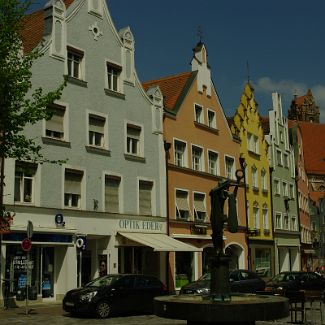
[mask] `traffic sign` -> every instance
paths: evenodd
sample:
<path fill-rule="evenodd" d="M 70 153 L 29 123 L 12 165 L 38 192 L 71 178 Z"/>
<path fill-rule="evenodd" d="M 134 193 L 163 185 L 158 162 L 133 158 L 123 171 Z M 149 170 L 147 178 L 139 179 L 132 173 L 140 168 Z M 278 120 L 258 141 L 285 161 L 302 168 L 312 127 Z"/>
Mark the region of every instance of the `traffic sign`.
<path fill-rule="evenodd" d="M 23 250 L 27 252 L 30 251 L 31 247 L 32 247 L 32 243 L 30 239 L 29 238 L 25 238 L 22 242 L 21 245 Z"/>
<path fill-rule="evenodd" d="M 30 238 L 28 239 L 32 238 L 33 234 L 33 223 L 30 221 L 28 221 L 27 230 L 27 238 Z"/>

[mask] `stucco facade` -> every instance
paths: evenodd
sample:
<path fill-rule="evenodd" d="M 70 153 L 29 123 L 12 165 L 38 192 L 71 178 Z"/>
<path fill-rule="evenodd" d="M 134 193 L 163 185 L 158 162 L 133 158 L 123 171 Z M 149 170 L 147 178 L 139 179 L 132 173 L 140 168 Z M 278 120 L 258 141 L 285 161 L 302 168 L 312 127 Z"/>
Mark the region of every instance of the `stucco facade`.
<path fill-rule="evenodd" d="M 240 103 L 231 122 L 231 130 L 240 140 L 240 156 L 245 160 L 246 166 L 245 171 L 246 185 L 246 207 L 248 223 L 249 242 L 250 252 L 249 257 L 251 269 L 256 271 L 263 276 L 268 277 L 274 274 L 274 258 L 272 220 L 270 174 L 268 156 L 268 144 L 265 138 L 261 118 L 258 111 L 258 106 L 255 100 L 253 87 L 247 83 L 241 96 Z"/>
<path fill-rule="evenodd" d="M 51 120 L 38 122 L 24 131 L 27 136 L 36 140 L 43 148 L 42 152 L 48 160 L 68 159 L 64 164 L 34 164 L 7 159 L 5 165 L 6 183 L 4 201 L 6 208 L 16 212 L 10 234 L 3 235 L 1 251 L 1 277 L 10 277 L 12 292 L 16 293 L 26 284 L 26 253 L 21 250 L 21 240 L 26 237 L 26 228 L 28 220 L 32 222 L 34 229 L 30 258 L 33 264 L 31 284 L 39 299 L 61 299 L 67 290 L 86 282 L 102 273 L 100 267 L 105 262 L 108 273 L 127 272 L 155 274 L 165 282 L 166 246 L 159 250 L 155 245 L 155 236 L 166 237 L 166 185 L 162 119 L 163 111 L 161 94 L 158 89 L 151 89 L 147 95 L 137 77 L 134 64 L 134 38 L 129 28 L 116 31 L 105 0 L 67 1 L 49 1 L 43 9 L 27 18 L 27 25 L 30 29 L 25 31 L 24 47 L 26 52 L 42 26 L 40 37 L 44 37 L 43 54 L 34 64 L 32 81 L 34 89 L 41 86 L 45 92 L 55 88 L 63 81 L 63 76 L 67 75 L 67 85 L 60 100 L 53 106 L 54 114 Z M 154 238 L 146 245 L 130 236 L 135 233 Z"/>
<path fill-rule="evenodd" d="M 277 93 L 272 93 L 273 108 L 269 112 L 269 131 L 266 137 L 269 144 L 269 156 L 271 172 L 272 187 L 271 185 L 272 197 L 274 234 L 275 254 L 275 267 L 276 273 L 284 271 L 298 271 L 301 269 L 300 246 L 300 235 L 298 205 L 298 198 L 296 190 L 294 149 L 290 144 L 289 138 L 288 121 L 283 115 L 281 96 Z"/>
<path fill-rule="evenodd" d="M 167 154 L 168 184 L 168 215 L 170 236 L 203 250 L 202 252 L 170 254 L 170 271 L 171 283 L 177 290 L 182 285 L 197 278 L 209 269 L 210 258 L 214 251 L 211 239 L 210 210 L 210 199 L 209 192 L 220 182 L 228 177 L 235 179 L 235 170 L 240 168 L 239 159 L 239 141 L 234 138 L 229 127 L 212 81 L 205 45 L 200 43 L 195 47 L 192 62 L 192 71 L 152 81 L 146 82 L 145 86 L 159 85 L 165 99 L 164 134 L 165 142 L 171 146 Z M 245 229 L 246 225 L 244 203 L 244 190 L 239 188 L 237 200 L 238 216 L 240 226 L 238 233 L 232 234 L 226 231 L 224 236 L 225 244 L 225 249 L 232 257 L 230 268 L 247 268 L 247 246 Z"/>

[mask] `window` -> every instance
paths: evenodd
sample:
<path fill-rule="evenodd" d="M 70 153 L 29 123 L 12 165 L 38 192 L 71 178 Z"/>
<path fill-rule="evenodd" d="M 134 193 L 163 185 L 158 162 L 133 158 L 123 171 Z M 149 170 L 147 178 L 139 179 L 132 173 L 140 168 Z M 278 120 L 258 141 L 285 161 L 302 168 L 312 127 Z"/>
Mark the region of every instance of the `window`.
<path fill-rule="evenodd" d="M 226 156 L 225 159 L 226 178 L 233 179 L 234 179 L 235 175 L 234 168 L 234 159 L 230 157 Z"/>
<path fill-rule="evenodd" d="M 175 165 L 182 167 L 186 167 L 186 162 L 185 158 L 186 154 L 186 143 L 179 141 L 175 140 L 174 143 L 174 152 L 175 158 L 174 156 L 175 161 Z"/>
<path fill-rule="evenodd" d="M 141 127 L 135 125 L 127 124 L 127 153 L 131 155 L 135 155 L 140 156 L 140 143 L 141 131 Z"/>
<path fill-rule="evenodd" d="M 276 150 L 276 154 L 277 164 L 280 166 L 282 166 L 283 162 L 282 161 L 282 152 L 280 150 Z"/>
<path fill-rule="evenodd" d="M 144 215 L 152 215 L 152 198 L 153 182 L 140 180 L 139 183 L 139 214 Z"/>
<path fill-rule="evenodd" d="M 285 182 L 283 182 L 283 196 L 288 197 L 288 184 Z"/>
<path fill-rule="evenodd" d="M 277 213 L 276 215 L 276 219 L 275 217 L 276 221 L 275 226 L 277 229 L 281 229 L 282 227 L 282 218 L 281 214 Z"/>
<path fill-rule="evenodd" d="M 194 193 L 194 207 L 195 219 L 199 221 L 204 221 L 206 217 L 206 213 L 205 198 L 205 194 L 199 193 Z"/>
<path fill-rule="evenodd" d="M 82 64 L 83 56 L 84 56 L 83 52 L 72 48 L 68 47 L 68 62 L 67 60 L 68 68 L 68 76 L 78 79 L 83 79 L 82 70 Z"/>
<path fill-rule="evenodd" d="M 262 189 L 265 193 L 267 190 L 267 181 L 266 172 L 267 171 L 263 170 L 261 172 L 261 181 Z"/>
<path fill-rule="evenodd" d="M 259 144 L 258 137 L 255 135 L 248 133 L 247 137 L 248 141 L 248 150 L 257 154 L 259 154 Z"/>
<path fill-rule="evenodd" d="M 252 174 L 252 181 L 253 189 L 258 190 L 258 181 L 257 170 L 255 166 L 253 166 L 251 170 Z"/>
<path fill-rule="evenodd" d="M 53 113 L 51 119 L 46 121 L 46 136 L 49 137 L 61 140 L 64 139 L 64 125 L 65 107 L 58 105 L 54 105 L 56 104 L 50 106 L 50 108 Z"/>
<path fill-rule="evenodd" d="M 267 206 L 264 206 L 262 211 L 263 219 L 263 226 L 264 230 L 269 230 L 269 226 L 268 211 Z"/>
<path fill-rule="evenodd" d="M 197 146 L 192 146 L 192 168 L 197 171 L 201 171 L 203 170 L 202 155 L 202 148 L 196 147 Z"/>
<path fill-rule="evenodd" d="M 111 63 L 107 63 L 107 88 L 110 90 L 117 92 L 119 91 L 119 80 L 122 69 L 121 66 L 116 65 Z"/>
<path fill-rule="evenodd" d="M 275 195 L 281 195 L 280 184 L 279 180 L 275 179 L 274 178 L 274 183 Z"/>
<path fill-rule="evenodd" d="M 284 153 L 283 156 L 283 163 L 285 168 L 289 168 L 289 157 L 287 153 Z"/>
<path fill-rule="evenodd" d="M 196 104 L 195 105 L 195 121 L 199 123 L 203 123 L 203 111 L 202 107 Z"/>
<path fill-rule="evenodd" d="M 294 185 L 292 184 L 289 185 L 290 191 L 290 198 L 293 199 L 295 198 Z"/>
<path fill-rule="evenodd" d="M 89 116 L 89 145 L 100 147 L 104 147 L 104 134 L 105 122 L 105 118 L 91 114 Z"/>
<path fill-rule="evenodd" d="M 291 230 L 295 231 L 299 230 L 297 228 L 297 218 L 294 216 L 292 216 L 291 219 Z"/>
<path fill-rule="evenodd" d="M 83 176 L 83 172 L 81 171 L 74 170 L 70 169 L 66 169 L 65 172 L 65 178 L 64 199 L 64 203 L 65 207 L 73 207 L 80 208 L 81 204 L 81 187 Z"/>
<path fill-rule="evenodd" d="M 119 213 L 120 193 L 120 188 L 121 178 L 117 176 L 110 175 L 106 175 L 105 178 L 105 211 L 108 212 L 115 213 Z"/>
<path fill-rule="evenodd" d="M 290 229 L 289 228 L 289 219 L 288 215 L 284 215 L 283 221 L 284 221 L 283 229 L 284 228 L 286 230 Z"/>
<path fill-rule="evenodd" d="M 218 154 L 214 152 L 210 151 L 208 153 L 208 163 L 209 173 L 214 175 L 218 175 L 219 173 L 218 158 Z"/>
<path fill-rule="evenodd" d="M 208 126 L 211 128 L 216 128 L 216 119 L 215 112 L 211 110 L 208 110 Z"/>
<path fill-rule="evenodd" d="M 26 203 L 34 203 L 34 189 L 35 183 L 34 185 L 35 176 L 37 169 L 37 165 L 29 163 L 16 161 L 15 168 L 15 177 L 14 200 L 15 202 Z"/>
<path fill-rule="evenodd" d="M 253 209 L 253 215 L 254 229 L 258 229 L 260 228 L 259 215 L 259 208 L 256 206 L 254 206 Z"/>
<path fill-rule="evenodd" d="M 189 217 L 189 211 L 188 196 L 188 192 L 186 191 L 180 190 L 176 190 L 176 215 L 177 219 L 183 219 L 187 220 Z"/>

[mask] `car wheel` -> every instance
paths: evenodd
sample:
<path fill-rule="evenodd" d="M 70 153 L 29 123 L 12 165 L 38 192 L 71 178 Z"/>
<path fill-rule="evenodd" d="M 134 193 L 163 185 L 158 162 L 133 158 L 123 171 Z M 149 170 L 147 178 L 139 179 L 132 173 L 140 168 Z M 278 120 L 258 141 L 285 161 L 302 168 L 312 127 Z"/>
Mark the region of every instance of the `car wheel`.
<path fill-rule="evenodd" d="M 98 318 L 106 318 L 111 314 L 112 310 L 111 306 L 108 302 L 104 301 L 100 301 L 96 306 L 96 314 Z"/>

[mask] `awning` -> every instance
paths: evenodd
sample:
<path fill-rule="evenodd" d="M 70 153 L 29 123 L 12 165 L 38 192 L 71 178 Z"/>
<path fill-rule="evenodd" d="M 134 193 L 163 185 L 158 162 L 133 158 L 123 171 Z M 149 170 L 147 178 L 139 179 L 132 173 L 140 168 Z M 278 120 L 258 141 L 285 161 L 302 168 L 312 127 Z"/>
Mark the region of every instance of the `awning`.
<path fill-rule="evenodd" d="M 125 232 L 117 232 L 121 235 L 126 238 L 139 243 L 143 245 L 151 247 L 155 251 L 183 251 L 190 252 L 199 251 L 203 251 L 203 249 L 182 242 L 164 234 L 152 233 L 147 233 Z"/>

